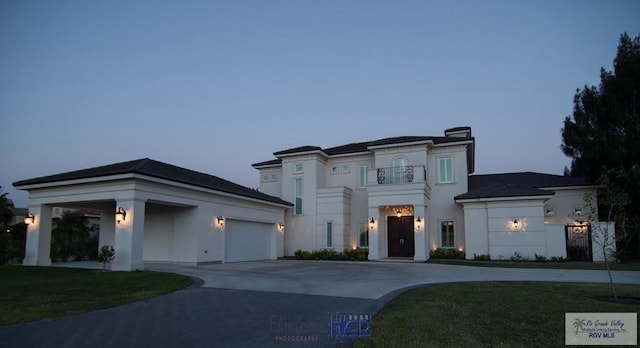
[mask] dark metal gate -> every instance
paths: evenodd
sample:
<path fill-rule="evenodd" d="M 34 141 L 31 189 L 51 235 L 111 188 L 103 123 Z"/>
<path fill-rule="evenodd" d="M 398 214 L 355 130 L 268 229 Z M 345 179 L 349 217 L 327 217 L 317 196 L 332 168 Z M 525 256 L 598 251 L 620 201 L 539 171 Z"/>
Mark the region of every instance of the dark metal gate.
<path fill-rule="evenodd" d="M 567 258 L 572 261 L 592 261 L 591 238 L 591 229 L 589 225 L 567 225 L 565 228 L 566 242 Z"/>

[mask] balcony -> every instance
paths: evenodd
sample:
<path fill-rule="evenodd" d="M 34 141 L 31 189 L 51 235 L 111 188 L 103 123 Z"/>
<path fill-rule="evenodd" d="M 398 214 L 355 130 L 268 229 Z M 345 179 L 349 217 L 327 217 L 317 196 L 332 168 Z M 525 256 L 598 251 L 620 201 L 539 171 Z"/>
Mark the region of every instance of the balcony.
<path fill-rule="evenodd" d="M 393 184 L 418 183 L 422 183 L 426 182 L 426 171 L 424 166 L 411 166 L 397 167 L 377 168 L 375 173 L 378 185 Z"/>

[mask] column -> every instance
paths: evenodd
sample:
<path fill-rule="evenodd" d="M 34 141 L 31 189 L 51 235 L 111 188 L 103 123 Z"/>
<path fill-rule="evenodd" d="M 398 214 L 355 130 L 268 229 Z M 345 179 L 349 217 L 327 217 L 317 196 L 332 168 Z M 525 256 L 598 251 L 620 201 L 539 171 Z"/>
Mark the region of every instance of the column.
<path fill-rule="evenodd" d="M 51 245 L 52 213 L 52 207 L 45 205 L 29 205 L 29 212 L 35 216 L 35 221 L 29 223 L 27 227 L 27 232 L 25 254 L 23 265 L 40 266 L 47 266 L 51 265 L 50 253 Z"/>
<path fill-rule="evenodd" d="M 379 211 L 378 207 L 369 207 L 369 221 L 368 225 L 369 231 L 369 251 L 368 260 L 380 260 L 379 245 L 380 245 L 379 240 L 380 236 L 379 231 Z M 370 221 L 372 217 L 374 219 L 374 223 L 372 225 Z"/>
<path fill-rule="evenodd" d="M 415 249 L 414 260 L 417 261 L 426 261 L 428 248 L 427 241 L 427 226 L 426 222 L 427 218 L 427 212 L 425 206 L 414 206 L 414 241 L 415 241 L 414 245 Z M 417 221 L 418 217 L 420 217 L 421 221 L 419 224 Z"/>
<path fill-rule="evenodd" d="M 114 225 L 115 217 L 115 208 L 107 210 L 102 210 L 100 220 L 100 227 L 98 248 L 99 250 L 102 245 L 109 245 L 113 246 L 115 243 L 115 223 Z"/>
<path fill-rule="evenodd" d="M 115 258 L 112 264 L 112 270 L 123 271 L 144 270 L 143 257 L 144 224 L 145 216 L 145 200 L 137 199 L 122 199 L 116 201 L 116 208 L 122 207 L 126 213 L 124 220 L 117 223 L 114 218 L 115 230 L 115 238 L 114 242 L 115 254 Z"/>

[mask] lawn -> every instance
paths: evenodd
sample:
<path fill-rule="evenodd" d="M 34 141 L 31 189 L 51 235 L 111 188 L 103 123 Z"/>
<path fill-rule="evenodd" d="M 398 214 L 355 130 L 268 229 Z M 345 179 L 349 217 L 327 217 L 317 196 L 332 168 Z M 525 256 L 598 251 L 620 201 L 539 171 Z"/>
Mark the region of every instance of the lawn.
<path fill-rule="evenodd" d="M 372 318 L 372 338 L 356 340 L 354 347 L 564 347 L 564 316 L 566 312 L 638 312 L 640 306 L 597 301 L 594 296 L 610 296 L 610 287 L 606 284 L 549 283 L 529 282 L 486 282 L 482 283 L 460 283 L 432 285 L 411 290 L 397 297 Z M 616 285 L 619 296 L 640 296 L 640 285 Z"/>
<path fill-rule="evenodd" d="M 93 311 L 154 297 L 187 287 L 194 282 L 190 278 L 175 274 L 146 271 L 138 272 L 101 272 L 95 270 L 49 267 L 0 266 L 0 326 Z"/>
<path fill-rule="evenodd" d="M 594 263 L 590 262 L 556 262 L 512 261 L 487 261 L 469 260 L 447 259 L 436 259 L 432 258 L 426 262 L 430 263 L 456 265 L 467 266 L 490 267 L 519 268 L 535 268 L 558 269 L 575 269 L 598 270 L 606 270 L 606 265 L 602 262 L 598 262 Z M 612 270 L 640 271 L 640 262 L 636 261 L 631 262 L 619 263 L 612 262 L 608 264 Z"/>

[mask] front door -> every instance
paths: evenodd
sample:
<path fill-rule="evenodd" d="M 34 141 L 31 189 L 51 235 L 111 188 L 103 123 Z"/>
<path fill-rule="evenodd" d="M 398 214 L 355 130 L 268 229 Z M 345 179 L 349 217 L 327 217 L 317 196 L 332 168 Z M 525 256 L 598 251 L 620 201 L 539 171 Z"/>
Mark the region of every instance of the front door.
<path fill-rule="evenodd" d="M 404 216 L 400 217 L 390 216 L 387 219 L 388 243 L 388 257 L 412 257 L 415 255 L 414 240 L 414 221 L 413 216 Z"/>

